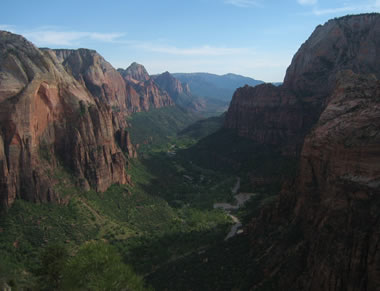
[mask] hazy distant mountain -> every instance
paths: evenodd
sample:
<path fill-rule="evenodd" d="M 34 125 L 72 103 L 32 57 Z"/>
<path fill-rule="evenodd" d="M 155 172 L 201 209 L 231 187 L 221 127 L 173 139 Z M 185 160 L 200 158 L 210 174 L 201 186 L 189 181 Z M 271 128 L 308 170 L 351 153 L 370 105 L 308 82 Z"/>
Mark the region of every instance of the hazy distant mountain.
<path fill-rule="evenodd" d="M 187 83 L 181 81 L 168 72 L 163 73 L 158 75 L 151 76 L 155 82 L 161 89 L 166 91 L 171 97 L 175 103 L 181 107 L 188 109 L 194 112 L 201 112 L 207 115 L 211 113 L 212 115 L 226 111 L 228 107 L 228 103 L 226 100 L 222 100 L 210 97 L 206 98 L 202 95 L 197 94 L 191 91 L 191 89 Z"/>
<path fill-rule="evenodd" d="M 178 79 L 182 82 L 189 84 L 191 92 L 194 94 L 202 97 L 211 98 L 227 101 L 230 101 L 234 92 L 236 89 L 245 85 L 255 86 L 265 82 L 251 78 L 229 73 L 224 75 L 219 75 L 207 73 L 174 73 L 173 76 Z"/>

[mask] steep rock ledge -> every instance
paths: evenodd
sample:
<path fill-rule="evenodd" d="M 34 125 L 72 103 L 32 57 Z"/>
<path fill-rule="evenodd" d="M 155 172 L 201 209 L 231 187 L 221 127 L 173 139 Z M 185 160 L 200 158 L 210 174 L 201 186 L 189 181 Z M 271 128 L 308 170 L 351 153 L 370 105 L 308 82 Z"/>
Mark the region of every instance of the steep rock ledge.
<path fill-rule="evenodd" d="M 66 167 L 74 173 L 85 189 L 91 186 L 102 192 L 113 183 L 127 183 L 127 176 L 125 170 L 126 158 L 115 141 L 114 135 L 120 129 L 118 121 L 114 118 L 110 107 L 92 96 L 86 88 L 69 74 L 51 51 L 42 51 L 20 36 L 1 31 L 0 36 L 0 103 L 0 201 L 2 209 L 10 207 L 16 197 L 32 201 L 60 201 L 54 186 L 56 182 L 53 174 L 58 165 Z"/>

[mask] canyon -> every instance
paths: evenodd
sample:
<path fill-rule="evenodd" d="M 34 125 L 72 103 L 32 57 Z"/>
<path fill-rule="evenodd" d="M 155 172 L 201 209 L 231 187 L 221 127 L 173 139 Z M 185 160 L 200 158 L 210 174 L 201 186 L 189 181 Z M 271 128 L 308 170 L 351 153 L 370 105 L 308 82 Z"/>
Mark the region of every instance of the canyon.
<path fill-rule="evenodd" d="M 249 227 L 254 255 L 252 259 L 258 261 L 265 270 L 263 277 L 253 284 L 252 290 L 261 290 L 267 283 L 275 290 L 379 290 L 380 282 L 379 234 L 380 170 L 379 165 L 380 120 L 378 68 L 379 56 L 377 32 L 380 28 L 380 18 L 376 13 L 367 15 L 349 16 L 331 20 L 316 29 L 295 55 L 286 75 L 283 85 L 278 87 L 268 84 L 252 87 L 246 86 L 236 91 L 226 117 L 225 127 L 236 131 L 239 135 L 252 139 L 255 143 L 274 146 L 284 155 L 294 155 L 298 157 L 298 167 L 295 179 L 285 184 L 274 207 L 263 209 L 260 217 L 253 220 Z"/>
<path fill-rule="evenodd" d="M 62 203 L 68 200 L 58 195 L 54 189 L 57 183 L 52 174 L 58 168 L 68 168 L 76 174 L 77 184 L 87 191 L 90 187 L 102 192 L 115 183 L 123 184 L 130 183 L 126 170 L 128 157 L 137 157 L 136 150 L 130 140 L 127 118 L 134 113 L 175 105 L 174 101 L 184 94 L 191 99 L 192 95 L 188 88 L 183 92 L 182 84 L 168 73 L 155 77 L 164 86 L 160 87 L 149 75 L 143 66 L 135 63 L 125 70 L 116 71 L 97 51 L 86 49 L 71 50 L 55 49 L 39 49 L 22 37 L 8 32 L 1 32 L 1 60 L 0 64 L 1 80 L 1 130 L 0 142 L 1 148 L 0 201 L 1 209 L 5 210 L 10 207 L 16 198 L 39 202 L 52 201 Z M 180 104 L 189 107 L 196 111 L 203 108 L 201 103 L 195 103 L 190 100 Z"/>
<path fill-rule="evenodd" d="M 264 196 L 244 226 L 243 235 L 232 235 L 225 243 L 223 231 L 216 236 L 224 248 L 231 249 L 242 237 L 248 241 L 249 249 L 242 257 L 254 271 L 244 282 L 233 282 L 235 288 L 244 283 L 248 290 L 380 290 L 380 13 L 342 16 L 319 25 L 294 56 L 282 85 L 264 84 L 246 85 L 236 90 L 224 119 L 223 128 L 202 139 L 179 138 L 139 157 L 131 138 L 133 117 L 140 116 L 170 123 L 174 120 L 163 118 L 174 115 L 171 109 L 179 107 L 187 114 L 201 114 L 208 111 L 211 100 L 194 95 L 189 84 L 181 82 L 180 78 L 192 78 L 181 74 L 177 78 L 168 72 L 150 76 L 142 65 L 135 63 L 125 69 L 116 69 L 95 51 L 86 49 L 71 50 L 38 48 L 21 36 L 0 30 L 0 205 L 4 218 L 18 199 L 40 204 L 48 202 L 66 207 L 73 201 L 84 204 L 96 223 L 103 219 L 102 211 L 111 217 L 106 221 L 121 233 L 101 237 L 119 246 L 140 269 L 141 273 L 154 274 L 158 269 L 192 255 L 202 258 L 200 270 L 208 270 L 213 244 L 202 240 L 209 235 L 213 241 L 213 230 L 225 227 L 227 218 L 222 211 L 212 210 L 212 205 L 231 196 L 230 182 L 235 185 L 234 166 L 227 170 L 217 164 L 213 169 L 202 166 L 192 153 L 200 148 L 207 153 L 200 158 L 206 161 L 227 160 L 233 165 L 240 164 L 233 158 L 238 156 L 245 161 L 253 151 L 258 158 L 249 168 L 239 169 L 237 189 L 242 188 L 253 194 L 261 185 L 265 191 L 275 182 L 281 184 L 281 189 L 271 196 L 262 193 L 249 195 L 253 199 Z M 185 236 L 183 228 L 200 240 L 194 249 L 170 252 L 165 263 L 155 261 L 149 266 L 138 264 L 140 257 L 154 259 L 157 245 L 166 250 L 179 237 Z M 58 188 L 61 171 L 71 173 L 75 187 L 84 192 L 79 195 L 74 191 L 62 196 Z M 295 175 L 290 175 L 278 166 L 282 157 L 294 161 Z M 232 143 L 231 138 L 244 142 L 243 152 Z M 218 156 L 219 147 L 225 147 L 231 156 Z M 266 174 L 252 174 L 262 163 Z M 135 249 L 126 247 L 134 239 L 140 243 Z M 168 225 L 178 232 L 159 233 Z M 155 112 L 170 111 L 153 119 Z M 96 197 L 83 203 L 86 194 Z M 216 265 L 215 272 L 223 272 L 223 266 Z M 156 241 L 152 241 L 149 231 L 154 233 Z M 152 221 L 138 225 L 153 216 Z M 196 223 L 199 215 L 202 225 Z M 149 238 L 141 243 L 143 235 Z M 164 223 L 155 225 L 160 218 Z"/>

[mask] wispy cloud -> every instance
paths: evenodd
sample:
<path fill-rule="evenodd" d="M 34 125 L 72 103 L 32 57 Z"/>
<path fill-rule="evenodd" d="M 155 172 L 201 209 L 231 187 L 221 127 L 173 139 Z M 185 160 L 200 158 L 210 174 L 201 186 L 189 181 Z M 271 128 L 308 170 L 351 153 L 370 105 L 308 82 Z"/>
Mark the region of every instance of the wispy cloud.
<path fill-rule="evenodd" d="M 92 32 L 70 31 L 65 31 L 43 30 L 38 30 L 34 31 L 26 31 L 22 33 L 25 37 L 29 39 L 38 45 L 60 45 L 67 46 L 80 45 L 81 42 L 87 40 L 92 40 L 104 42 L 111 42 L 115 41 L 124 35 L 120 33 L 102 33 Z"/>
<path fill-rule="evenodd" d="M 314 6 L 311 12 L 307 13 L 308 14 L 319 16 L 333 14 L 348 13 L 352 13 L 375 12 L 379 12 L 380 10 L 380 0 L 375 0 L 363 2 L 363 1 L 360 3 L 356 2 L 355 4 L 349 3 L 349 2 L 344 5 L 339 7 L 321 8 L 317 5 L 317 1 L 315 1 L 314 5 L 312 2 L 315 0 L 297 0 L 299 4 L 305 5 L 309 4 Z M 300 2 L 304 2 L 303 4 Z"/>
<path fill-rule="evenodd" d="M 358 7 L 352 6 L 346 6 L 342 7 L 333 8 L 321 9 L 315 9 L 313 10 L 313 14 L 319 16 L 321 15 L 334 14 L 346 12 L 350 12 L 358 10 Z"/>
<path fill-rule="evenodd" d="M 39 46 L 75 46 L 80 45 L 84 42 L 90 40 L 102 42 L 115 42 L 125 35 L 124 33 L 118 33 L 114 32 L 108 33 L 91 32 L 81 31 L 65 30 L 64 28 L 60 28 L 52 26 L 39 27 L 35 29 L 31 30 L 20 29 L 14 26 L 10 25 L 0 25 L 0 30 L 6 30 L 23 35 L 29 40 Z"/>
<path fill-rule="evenodd" d="M 224 3 L 232 5 L 239 7 L 244 7 L 242 8 L 251 7 L 262 7 L 261 1 L 255 0 L 224 0 Z"/>
<path fill-rule="evenodd" d="M 213 73 L 222 74 L 233 72 L 235 73 L 262 79 L 266 81 L 282 81 L 287 67 L 291 61 L 292 53 L 286 53 L 281 53 L 275 56 L 264 53 L 258 53 L 254 55 L 237 55 L 226 58 L 222 61 L 217 58 L 203 57 L 191 58 L 173 58 L 169 56 L 160 58 L 150 58 L 140 60 L 151 74 L 160 73 L 167 70 L 173 73 L 176 72 L 209 72 L 211 67 Z M 130 63 L 117 62 L 119 67 L 127 67 Z"/>
<path fill-rule="evenodd" d="M 15 27 L 11 25 L 1 24 L 0 25 L 0 30 L 3 30 L 13 32 L 14 28 Z"/>
<path fill-rule="evenodd" d="M 175 46 L 171 46 L 159 44 L 149 43 L 141 43 L 137 42 L 131 45 L 147 51 L 166 54 L 172 55 L 187 56 L 218 56 L 233 55 L 252 52 L 252 49 L 246 48 L 238 48 L 224 47 L 220 47 L 205 45 L 197 47 L 184 48 L 180 48 Z"/>
<path fill-rule="evenodd" d="M 317 4 L 318 0 L 297 0 L 297 2 L 301 5 L 313 5 Z"/>

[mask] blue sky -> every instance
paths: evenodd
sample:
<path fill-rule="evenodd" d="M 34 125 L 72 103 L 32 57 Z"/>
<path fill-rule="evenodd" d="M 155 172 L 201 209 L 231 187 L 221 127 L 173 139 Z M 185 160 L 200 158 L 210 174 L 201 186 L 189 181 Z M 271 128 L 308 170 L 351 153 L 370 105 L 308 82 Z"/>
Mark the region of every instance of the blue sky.
<path fill-rule="evenodd" d="M 199 0 L 112 0 L 104 1 L 72 0 L 60 1 L 36 0 L 32 1 L 10 0 L 2 0 L 0 14 L 0 29 L 22 34 L 39 47 L 62 48 L 77 48 L 82 47 L 95 49 L 115 67 L 126 67 L 134 61 L 143 64 L 150 73 L 173 72 L 206 72 L 223 74 L 231 72 L 267 81 L 282 81 L 292 57 L 318 24 L 322 24 L 332 18 L 349 14 L 380 11 L 380 0 Z"/>

